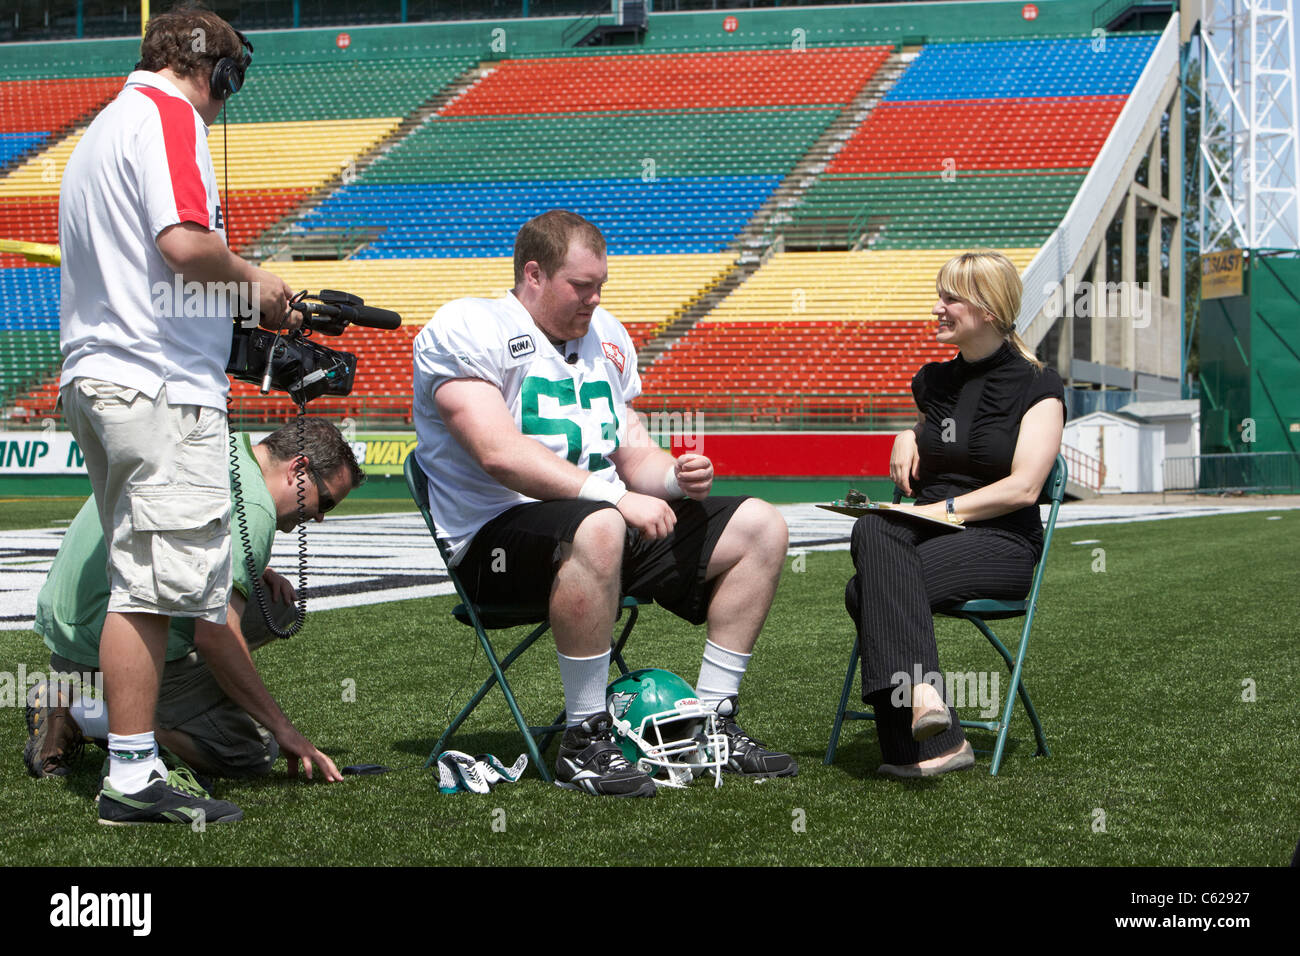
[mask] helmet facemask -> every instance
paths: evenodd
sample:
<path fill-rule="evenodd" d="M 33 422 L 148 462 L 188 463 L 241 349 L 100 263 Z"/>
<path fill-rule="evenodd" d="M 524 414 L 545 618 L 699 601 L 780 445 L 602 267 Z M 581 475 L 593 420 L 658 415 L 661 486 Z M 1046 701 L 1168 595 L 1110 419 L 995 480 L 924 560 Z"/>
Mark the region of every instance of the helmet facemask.
<path fill-rule="evenodd" d="M 718 730 L 716 713 L 704 707 L 696 698 L 684 698 L 675 702 L 673 709 L 646 715 L 635 728 L 628 721 L 615 718 L 615 729 L 634 743 L 637 750 L 636 765 L 654 779 L 657 785 L 679 788 L 687 786 L 698 776 L 712 770 L 716 787 L 721 787 L 721 771 L 729 757 L 728 740 Z"/>

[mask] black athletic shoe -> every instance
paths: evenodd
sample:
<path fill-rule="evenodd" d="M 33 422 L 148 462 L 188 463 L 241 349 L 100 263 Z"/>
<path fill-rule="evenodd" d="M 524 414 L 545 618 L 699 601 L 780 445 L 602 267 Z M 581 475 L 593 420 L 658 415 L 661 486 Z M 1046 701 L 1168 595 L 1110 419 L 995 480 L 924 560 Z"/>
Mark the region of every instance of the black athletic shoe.
<path fill-rule="evenodd" d="M 602 712 L 566 730 L 561 740 L 556 767 L 556 784 L 562 787 L 585 791 L 594 795 L 625 797 L 654 797 L 656 788 L 652 779 L 628 761 L 615 741 L 611 730 L 612 718 L 607 712 Z"/>
<path fill-rule="evenodd" d="M 242 810 L 230 802 L 208 798 L 192 779 L 173 771 L 165 778 L 155 770 L 144 789 L 131 794 L 125 794 L 115 791 L 105 777 L 99 799 L 99 823 L 107 825 L 132 825 L 154 823 L 182 823 L 186 824 L 232 822 L 242 820 Z"/>
<path fill-rule="evenodd" d="M 724 772 L 734 773 L 753 778 L 797 776 L 798 768 L 797 763 L 790 755 L 765 749 L 761 742 L 749 736 L 735 721 L 738 710 L 737 698 L 733 696 L 721 700 L 716 707 L 718 718 L 719 732 L 728 738 L 730 758 L 723 768 Z"/>
<path fill-rule="evenodd" d="M 30 775 L 37 778 L 68 775 L 72 765 L 83 752 L 85 739 L 70 714 L 62 687 L 58 683 L 47 680 L 36 684 L 28 694 L 25 711 L 27 734 L 23 756 L 25 765 Z"/>

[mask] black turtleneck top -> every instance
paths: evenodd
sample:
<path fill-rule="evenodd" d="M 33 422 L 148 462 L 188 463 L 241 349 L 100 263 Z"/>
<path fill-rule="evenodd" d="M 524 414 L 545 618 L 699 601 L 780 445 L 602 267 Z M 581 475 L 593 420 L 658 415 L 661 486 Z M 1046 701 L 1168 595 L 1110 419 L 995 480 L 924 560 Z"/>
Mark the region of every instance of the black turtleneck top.
<path fill-rule="evenodd" d="M 1063 384 L 1057 372 L 1049 367 L 1038 370 L 1007 341 L 993 354 L 976 362 L 968 362 L 959 354 L 951 361 L 924 365 L 913 379 L 912 390 L 918 408 L 926 417 L 918 442 L 920 459 L 919 476 L 912 484 L 918 505 L 954 498 L 1009 476 L 1021 421 L 1026 412 L 1041 400 L 1054 398 L 1064 401 Z M 1010 513 L 967 525 L 1003 529 L 1027 537 L 1041 554 L 1042 530 L 1038 506 L 1029 506 Z"/>

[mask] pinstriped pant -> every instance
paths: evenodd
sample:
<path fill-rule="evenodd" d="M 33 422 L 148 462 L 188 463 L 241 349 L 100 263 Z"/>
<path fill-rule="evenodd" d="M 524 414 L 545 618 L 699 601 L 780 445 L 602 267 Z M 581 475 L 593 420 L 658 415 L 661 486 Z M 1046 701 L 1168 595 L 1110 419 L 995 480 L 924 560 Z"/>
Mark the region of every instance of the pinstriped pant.
<path fill-rule="evenodd" d="M 1037 555 L 1032 543 L 1017 534 L 995 529 L 969 527 L 959 533 L 875 512 L 859 517 L 852 532 L 851 553 L 857 573 L 846 585 L 845 605 L 857 628 L 861 652 L 863 700 L 874 708 L 882 755 L 886 763 L 915 763 L 951 750 L 965 739 L 954 709 L 950 729 L 919 744 L 911 739 L 910 692 L 905 697 L 905 707 L 896 707 L 891 701 L 899 672 L 911 683 L 919 666 L 921 675 L 940 671 L 931 610 L 949 602 L 981 598 L 1023 600 L 1030 587 Z"/>

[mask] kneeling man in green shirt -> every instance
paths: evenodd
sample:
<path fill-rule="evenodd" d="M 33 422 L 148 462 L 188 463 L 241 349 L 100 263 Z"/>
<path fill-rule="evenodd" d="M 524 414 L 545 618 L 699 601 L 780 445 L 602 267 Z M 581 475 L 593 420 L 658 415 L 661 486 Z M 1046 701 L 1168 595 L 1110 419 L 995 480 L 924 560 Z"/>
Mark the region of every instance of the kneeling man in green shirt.
<path fill-rule="evenodd" d="M 273 638 L 250 587 L 249 554 L 281 631 L 294 619 L 294 589 L 284 577 L 268 567 L 275 530 L 290 531 L 298 525 L 300 495 L 303 520 L 318 521 L 365 478 L 347 442 L 332 422 L 308 417 L 292 422 L 253 445 L 247 434 L 235 435 L 237 467 L 247 539 L 236 516 L 231 519 L 233 559 L 231 596 L 223 626 L 193 618 L 172 617 L 156 711 L 156 739 L 200 774 L 219 776 L 265 775 L 283 751 L 290 776 L 296 776 L 300 761 L 307 779 L 315 767 L 326 781 L 342 780 L 336 765 L 293 725 L 264 685 L 250 652 Z M 110 594 L 105 541 L 94 499 L 89 499 L 69 527 L 38 598 L 34 628 L 51 652 L 51 674 L 96 671 L 99 666 L 99 640 Z M 102 700 L 70 690 L 66 681 L 39 682 L 28 695 L 28 738 L 23 758 L 32 776 L 63 776 L 86 739 L 106 739 L 109 719 Z"/>

